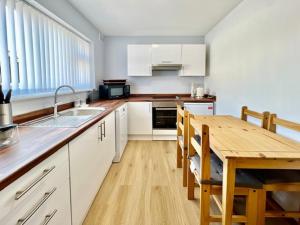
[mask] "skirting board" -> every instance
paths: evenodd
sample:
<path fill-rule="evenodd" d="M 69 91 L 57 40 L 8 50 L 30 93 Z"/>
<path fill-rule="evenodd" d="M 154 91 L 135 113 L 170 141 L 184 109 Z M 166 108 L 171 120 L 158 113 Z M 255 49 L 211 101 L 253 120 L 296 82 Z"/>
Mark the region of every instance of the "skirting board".
<path fill-rule="evenodd" d="M 177 139 L 176 135 L 128 135 L 128 140 L 177 140 Z"/>
<path fill-rule="evenodd" d="M 153 135 L 153 140 L 177 140 L 177 136 L 175 135 Z"/>
<path fill-rule="evenodd" d="M 175 136 L 177 135 L 177 131 L 176 129 L 170 130 L 166 130 L 160 129 L 162 130 L 156 129 L 158 130 L 154 129 L 153 130 L 152 132 L 153 136 Z"/>
<path fill-rule="evenodd" d="M 128 135 L 128 140 L 152 140 L 152 135 Z"/>

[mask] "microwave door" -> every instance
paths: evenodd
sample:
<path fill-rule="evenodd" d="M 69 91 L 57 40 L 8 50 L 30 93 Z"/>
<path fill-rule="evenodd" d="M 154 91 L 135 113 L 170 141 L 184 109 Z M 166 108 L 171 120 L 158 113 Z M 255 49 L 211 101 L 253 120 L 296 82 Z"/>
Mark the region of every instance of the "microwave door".
<path fill-rule="evenodd" d="M 123 96 L 123 87 L 121 86 L 117 86 L 119 87 L 111 87 L 110 90 L 110 97 L 113 98 L 118 98 Z"/>

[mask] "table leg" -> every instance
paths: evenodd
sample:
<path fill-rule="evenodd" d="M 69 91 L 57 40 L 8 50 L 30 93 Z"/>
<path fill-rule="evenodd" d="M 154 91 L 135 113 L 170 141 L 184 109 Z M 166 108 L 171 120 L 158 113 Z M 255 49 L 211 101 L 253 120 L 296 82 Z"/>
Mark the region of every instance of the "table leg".
<path fill-rule="evenodd" d="M 232 159 L 225 159 L 223 162 L 223 180 L 222 201 L 223 212 L 222 217 L 222 225 L 232 225 L 233 204 L 234 200 L 235 179 L 236 175 L 235 161 Z"/>

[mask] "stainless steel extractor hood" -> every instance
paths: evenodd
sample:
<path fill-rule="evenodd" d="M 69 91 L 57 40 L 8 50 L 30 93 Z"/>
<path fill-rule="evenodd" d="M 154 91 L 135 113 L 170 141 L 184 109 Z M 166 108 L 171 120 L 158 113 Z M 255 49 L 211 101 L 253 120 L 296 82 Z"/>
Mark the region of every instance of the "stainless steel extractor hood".
<path fill-rule="evenodd" d="M 182 66 L 182 64 L 153 64 L 152 66 L 152 70 L 155 71 L 176 71 L 181 70 Z"/>

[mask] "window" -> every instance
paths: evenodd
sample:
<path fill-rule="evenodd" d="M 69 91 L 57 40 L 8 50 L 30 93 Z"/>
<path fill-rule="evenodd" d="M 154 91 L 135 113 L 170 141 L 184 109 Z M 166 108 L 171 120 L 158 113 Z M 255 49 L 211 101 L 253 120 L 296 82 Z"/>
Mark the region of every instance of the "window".
<path fill-rule="evenodd" d="M 3 90 L 13 89 L 14 95 L 20 95 L 50 92 L 62 84 L 68 84 L 73 86 L 77 89 L 91 89 L 93 81 L 91 74 L 91 43 L 76 32 L 63 25 L 53 18 L 42 12 L 38 9 L 30 5 L 26 2 L 18 0 L 0 0 L 0 55 L 1 77 L 1 82 Z"/>

